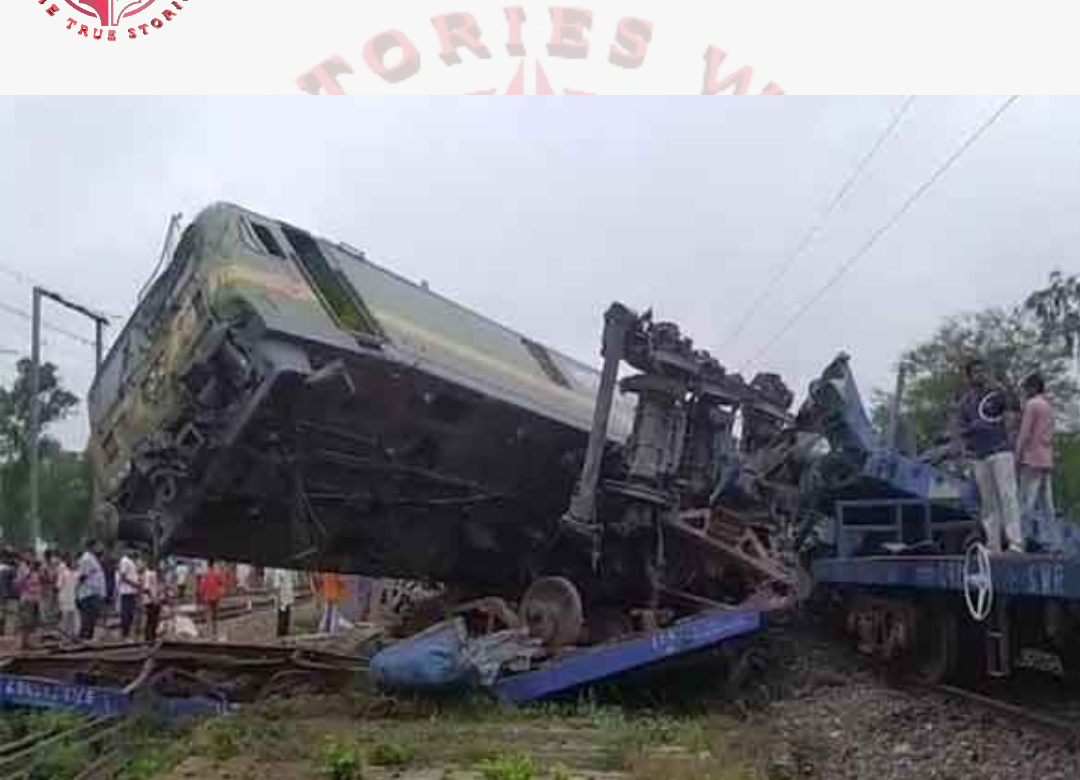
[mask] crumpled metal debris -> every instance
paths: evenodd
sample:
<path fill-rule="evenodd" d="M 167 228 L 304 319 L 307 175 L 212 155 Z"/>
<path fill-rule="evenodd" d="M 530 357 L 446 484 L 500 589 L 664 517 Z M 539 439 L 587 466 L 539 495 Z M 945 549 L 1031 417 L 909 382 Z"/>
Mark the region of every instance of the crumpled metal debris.
<path fill-rule="evenodd" d="M 370 671 L 373 681 L 384 690 L 435 693 L 449 693 L 491 687 L 503 671 L 526 669 L 530 660 L 542 652 L 539 641 L 529 636 L 527 628 L 512 629 L 476 637 L 469 637 L 464 619 L 455 617 L 384 649 L 373 657 L 370 663 Z"/>

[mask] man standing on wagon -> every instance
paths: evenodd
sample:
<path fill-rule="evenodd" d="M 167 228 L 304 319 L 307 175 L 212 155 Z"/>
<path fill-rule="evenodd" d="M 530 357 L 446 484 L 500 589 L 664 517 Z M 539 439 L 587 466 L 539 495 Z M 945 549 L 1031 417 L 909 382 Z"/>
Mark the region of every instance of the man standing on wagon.
<path fill-rule="evenodd" d="M 977 358 L 968 361 L 964 368 L 967 386 L 960 402 L 959 419 L 964 452 L 974 460 L 974 471 L 979 493 L 982 520 L 990 552 L 1001 553 L 1003 532 L 1009 552 L 1024 553 L 1024 544 L 1016 472 L 1016 460 L 1006 426 L 1006 416 L 1010 403 L 1005 391 L 992 385 L 987 376 L 985 363 Z"/>

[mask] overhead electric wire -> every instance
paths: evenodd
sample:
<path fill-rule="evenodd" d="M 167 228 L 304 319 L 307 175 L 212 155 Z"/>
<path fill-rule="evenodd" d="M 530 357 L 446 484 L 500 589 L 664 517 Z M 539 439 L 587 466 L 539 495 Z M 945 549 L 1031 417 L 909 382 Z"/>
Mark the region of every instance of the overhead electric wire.
<path fill-rule="evenodd" d="M 792 252 L 786 258 L 764 287 L 749 305 L 721 346 L 726 347 L 739 337 L 756 314 L 771 292 L 788 273 L 805 250 L 817 236 L 825 224 L 893 133 L 917 97 L 909 95 L 901 107 L 894 112 L 890 120 L 871 148 L 863 157 L 836 193 L 818 220 L 804 233 Z"/>
<path fill-rule="evenodd" d="M 34 278 L 29 276 L 22 272 L 8 266 L 0 264 L 0 273 L 8 276 L 23 285 L 32 288 L 37 287 L 49 290 L 53 289 L 52 286 Z M 122 318 L 118 315 L 114 314 L 105 313 L 102 315 L 109 319 L 115 320 Z M 62 296 L 67 297 L 75 298 L 73 296 Z"/>
<path fill-rule="evenodd" d="M 775 335 L 743 365 L 744 370 L 765 354 L 797 324 L 807 312 L 821 300 L 849 270 L 861 260 L 877 243 L 910 209 L 974 144 L 1018 99 L 1020 95 L 1013 95 L 997 108 L 989 118 L 983 121 L 934 173 L 907 198 L 898 211 L 893 214 L 883 225 L 873 232 L 867 241 L 831 275 L 824 285 L 818 289 L 812 297 L 789 318 Z"/>
<path fill-rule="evenodd" d="M 96 347 L 96 342 L 86 338 L 55 324 L 43 319 L 42 322 L 42 328 L 49 330 L 90 347 Z M 0 311 L 6 312 L 10 314 L 32 322 L 33 318 L 30 313 L 16 306 L 2 302 L 0 302 Z"/>
<path fill-rule="evenodd" d="M 48 287 L 44 283 L 34 278 L 29 276 L 22 272 L 0 263 L 0 272 L 14 279 L 25 286 L 32 287 L 36 286 L 41 287 Z"/>

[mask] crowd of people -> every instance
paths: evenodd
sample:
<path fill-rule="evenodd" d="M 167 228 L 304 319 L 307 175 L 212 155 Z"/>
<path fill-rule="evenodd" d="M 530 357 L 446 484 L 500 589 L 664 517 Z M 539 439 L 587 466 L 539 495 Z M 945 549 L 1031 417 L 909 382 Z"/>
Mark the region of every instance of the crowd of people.
<path fill-rule="evenodd" d="M 17 551 L 8 546 L 0 551 L 0 635 L 7 636 L 14 630 L 23 649 L 29 648 L 34 637 L 44 628 L 54 629 L 62 642 L 91 641 L 96 637 L 103 617 L 115 610 L 120 619 L 120 638 L 130 639 L 138 616 L 142 626 L 143 637 L 147 642 L 156 640 L 163 605 L 166 599 L 164 566 L 155 567 L 133 552 L 125 550 L 116 561 L 107 556 L 101 544 L 91 542 L 77 555 L 50 549 L 40 556 L 31 550 Z"/>
<path fill-rule="evenodd" d="M 276 607 L 278 636 L 288 636 L 299 583 L 296 572 L 273 568 L 256 577 L 256 569 L 246 564 L 227 565 L 213 560 L 196 562 L 180 559 L 163 560 L 156 565 L 132 548 L 109 552 L 102 543 L 90 540 L 78 554 L 48 550 L 41 556 L 30 550 L 18 551 L 10 547 L 0 548 L 0 637 L 17 637 L 20 649 L 30 649 L 47 629 L 64 644 L 84 643 L 104 638 L 153 642 L 159 638 L 165 613 L 176 607 L 198 604 L 205 608 L 210 637 L 219 637 L 220 606 L 226 595 L 237 593 L 249 612 L 253 609 L 252 593 L 261 586 L 269 588 Z M 113 627 L 106 631 L 104 623 L 107 617 Z"/>

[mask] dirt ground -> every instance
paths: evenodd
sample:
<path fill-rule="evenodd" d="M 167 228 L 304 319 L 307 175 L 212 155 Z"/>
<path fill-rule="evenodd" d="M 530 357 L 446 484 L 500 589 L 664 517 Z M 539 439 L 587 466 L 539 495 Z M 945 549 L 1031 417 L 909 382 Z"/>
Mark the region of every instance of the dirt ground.
<path fill-rule="evenodd" d="M 773 644 L 770 662 L 737 704 L 722 699 L 720 681 L 703 673 L 689 698 L 667 697 L 662 702 L 641 696 L 599 704 L 592 700 L 512 709 L 482 699 L 439 703 L 382 696 L 361 686 L 337 696 L 271 701 L 238 715 L 203 723 L 181 738 L 172 738 L 149 751 L 155 758 L 125 780 L 468 780 L 893 780 L 1017 779 L 1072 780 L 1080 776 L 1080 754 L 1042 734 L 980 709 L 890 686 L 864 662 L 830 644 L 797 634 L 781 635 Z"/>

